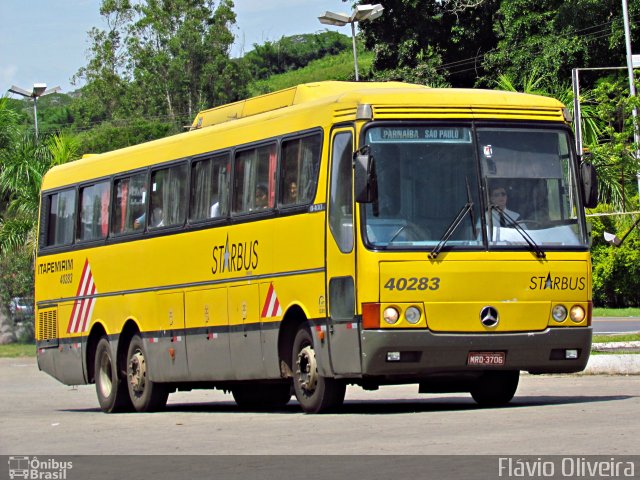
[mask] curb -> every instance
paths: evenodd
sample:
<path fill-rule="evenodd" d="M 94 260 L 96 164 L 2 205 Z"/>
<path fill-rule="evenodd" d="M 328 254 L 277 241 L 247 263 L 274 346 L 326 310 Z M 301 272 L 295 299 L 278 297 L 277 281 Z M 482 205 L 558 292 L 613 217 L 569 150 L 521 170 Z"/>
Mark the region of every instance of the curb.
<path fill-rule="evenodd" d="M 606 355 L 591 355 L 584 371 L 579 373 L 582 375 L 596 375 L 600 374 L 607 375 L 640 375 L 640 354 L 621 354 L 615 355 L 604 354 Z"/>

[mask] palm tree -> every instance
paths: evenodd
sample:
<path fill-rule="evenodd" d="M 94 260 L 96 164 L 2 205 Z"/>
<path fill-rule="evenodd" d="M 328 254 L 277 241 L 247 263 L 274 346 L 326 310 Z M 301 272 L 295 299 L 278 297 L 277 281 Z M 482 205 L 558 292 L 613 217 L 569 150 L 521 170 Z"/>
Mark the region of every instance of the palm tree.
<path fill-rule="evenodd" d="M 503 74 L 499 75 L 495 83 L 498 89 L 509 91 L 521 91 L 524 93 L 540 95 L 552 97 L 558 100 L 567 107 L 574 118 L 574 97 L 572 87 L 568 84 L 557 84 L 551 81 L 548 76 L 540 73 L 538 69 L 534 69 L 530 74 L 526 74 L 523 78 L 522 90 L 518 90 L 515 79 L 511 75 Z M 604 122 L 597 117 L 594 105 L 594 100 L 592 92 L 585 90 L 580 95 L 583 142 L 586 146 L 596 144 L 604 132 L 605 128 Z"/>
<path fill-rule="evenodd" d="M 18 255 L 32 258 L 35 251 L 40 190 L 43 177 L 51 167 L 77 158 L 78 143 L 75 138 L 67 134 L 54 135 L 39 143 L 30 135 L 24 132 L 19 136 L 17 131 L 7 136 L 7 141 L 0 151 L 0 199 L 4 200 L 0 206 L 0 258 L 5 255 Z M 7 295 L 1 295 L 4 288 L 0 285 L 0 310 L 0 343 L 15 341 L 12 321 L 7 314 Z M 0 121 L 2 121 L 2 105 L 0 105 Z"/>

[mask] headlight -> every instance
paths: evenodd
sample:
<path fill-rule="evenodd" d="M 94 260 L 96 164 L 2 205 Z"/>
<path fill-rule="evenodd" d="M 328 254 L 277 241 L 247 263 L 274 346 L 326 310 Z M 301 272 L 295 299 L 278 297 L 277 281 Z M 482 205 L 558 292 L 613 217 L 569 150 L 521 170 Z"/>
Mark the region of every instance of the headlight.
<path fill-rule="evenodd" d="M 562 322 L 566 319 L 567 315 L 567 308 L 562 305 L 556 305 L 553 309 L 552 311 L 552 315 L 553 319 L 557 322 Z"/>
<path fill-rule="evenodd" d="M 405 313 L 405 318 L 409 324 L 416 324 L 420 321 L 421 315 L 421 311 L 416 307 L 412 306 L 408 308 L 407 309 Z"/>
<path fill-rule="evenodd" d="M 585 310 L 579 305 L 575 305 L 571 308 L 570 312 L 570 316 L 571 320 L 577 323 L 579 323 L 583 321 L 585 317 Z"/>
<path fill-rule="evenodd" d="M 393 307 L 388 307 L 384 310 L 383 315 L 383 317 L 386 322 L 391 325 L 396 324 L 399 318 L 399 313 L 397 309 Z"/>

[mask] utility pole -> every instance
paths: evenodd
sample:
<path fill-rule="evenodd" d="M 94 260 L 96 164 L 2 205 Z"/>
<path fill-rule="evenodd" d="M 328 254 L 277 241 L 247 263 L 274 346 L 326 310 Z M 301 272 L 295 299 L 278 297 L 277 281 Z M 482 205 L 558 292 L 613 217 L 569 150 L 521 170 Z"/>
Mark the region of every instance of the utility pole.
<path fill-rule="evenodd" d="M 627 67 L 629 80 L 630 96 L 634 98 L 636 97 L 636 93 L 635 80 L 633 70 L 633 58 L 631 44 L 631 40 L 628 9 L 628 0 L 622 0 L 623 17 L 624 23 L 625 39 L 627 63 Z M 638 109 L 634 105 L 633 112 L 634 136 L 634 141 L 636 145 L 636 150 L 635 154 L 636 160 L 640 160 L 640 134 L 638 124 Z M 636 174 L 637 178 L 639 197 L 640 195 L 640 170 Z"/>

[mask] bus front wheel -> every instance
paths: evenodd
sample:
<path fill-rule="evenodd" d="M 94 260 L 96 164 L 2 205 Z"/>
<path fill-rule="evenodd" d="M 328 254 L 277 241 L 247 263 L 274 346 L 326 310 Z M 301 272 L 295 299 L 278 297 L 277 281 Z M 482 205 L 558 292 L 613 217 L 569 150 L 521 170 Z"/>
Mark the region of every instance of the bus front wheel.
<path fill-rule="evenodd" d="M 154 382 L 149 379 L 149 367 L 146 352 L 140 335 L 134 335 L 129 345 L 127 357 L 127 383 L 131 402 L 136 411 L 141 412 L 149 412 L 163 409 L 167 402 L 169 391 L 165 385 Z"/>
<path fill-rule="evenodd" d="M 102 337 L 99 341 L 96 350 L 94 369 L 96 392 L 101 409 L 106 413 L 113 413 L 121 411 L 126 411 L 131 409 L 131 404 L 127 390 L 127 386 L 119 375 L 116 362 L 111 349 L 110 343 L 106 337 Z"/>
<path fill-rule="evenodd" d="M 518 386 L 520 371 L 488 371 L 483 373 L 476 381 L 470 392 L 473 398 L 480 406 L 487 407 L 497 407 L 502 406 L 510 402 L 514 396 Z"/>
<path fill-rule="evenodd" d="M 318 371 L 316 357 L 311 333 L 306 326 L 299 329 L 294 340 L 292 360 L 293 371 L 293 384 L 296 397 L 305 413 L 319 413 L 329 411 L 338 407 L 343 403 L 346 389 L 346 384 L 335 379 L 321 376 Z"/>

